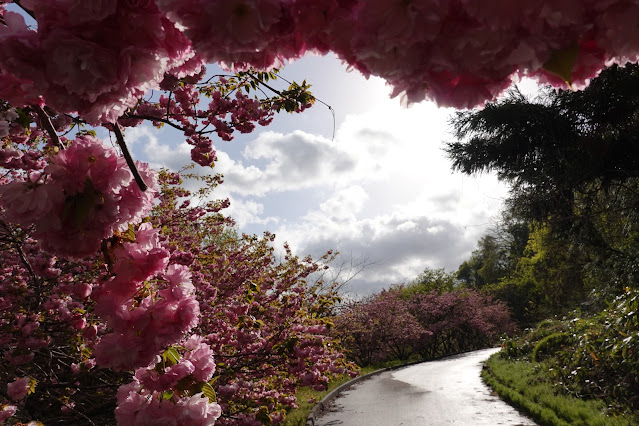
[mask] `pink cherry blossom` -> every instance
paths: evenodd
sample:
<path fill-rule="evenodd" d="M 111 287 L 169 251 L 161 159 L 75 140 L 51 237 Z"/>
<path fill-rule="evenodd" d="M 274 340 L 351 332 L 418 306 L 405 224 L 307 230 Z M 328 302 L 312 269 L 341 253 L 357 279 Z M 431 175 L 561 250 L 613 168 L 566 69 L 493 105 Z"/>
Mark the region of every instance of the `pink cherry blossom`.
<path fill-rule="evenodd" d="M 23 377 L 12 382 L 7 385 L 7 393 L 9 397 L 15 401 L 19 401 L 26 397 L 28 393 L 30 387 L 30 383 L 29 383 L 31 379 L 28 377 Z"/>
<path fill-rule="evenodd" d="M 201 338 L 193 334 L 185 344 L 185 347 L 191 350 L 185 354 L 185 359 L 190 361 L 194 365 L 195 369 L 193 374 L 197 381 L 208 382 L 212 377 L 216 368 L 213 356 L 213 352 L 208 344 L 201 342 Z M 201 343 L 194 343 L 199 340 Z"/>
<path fill-rule="evenodd" d="M 14 181 L 7 184 L 0 186 L 0 203 L 5 209 L 5 214 L 10 221 L 26 226 L 35 223 L 63 205 L 64 197 L 63 192 L 60 187 L 38 183 L 19 181 Z M 55 218 L 49 217 L 48 220 L 55 220 Z"/>
<path fill-rule="evenodd" d="M 0 423 L 4 422 L 4 421 L 13 416 L 14 416 L 17 411 L 17 406 L 13 405 L 3 405 L 1 410 L 0 411 Z"/>

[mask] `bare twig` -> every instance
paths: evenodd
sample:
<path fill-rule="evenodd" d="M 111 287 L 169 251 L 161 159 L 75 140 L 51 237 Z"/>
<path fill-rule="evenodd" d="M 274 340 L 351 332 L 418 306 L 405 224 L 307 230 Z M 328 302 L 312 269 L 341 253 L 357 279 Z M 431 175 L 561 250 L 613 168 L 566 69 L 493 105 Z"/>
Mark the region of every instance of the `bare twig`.
<path fill-rule="evenodd" d="M 126 144 L 124 137 L 120 128 L 119 124 L 115 123 L 111 126 L 114 132 L 119 146 L 127 163 L 140 190 L 144 192 L 148 189 L 146 184 L 140 174 L 134 162 Z"/>
<path fill-rule="evenodd" d="M 49 116 L 40 105 L 34 105 L 33 107 L 37 114 L 40 120 L 42 125 L 46 130 L 55 146 L 59 147 L 61 149 L 65 149 L 65 145 L 61 141 L 51 121 Z"/>
<path fill-rule="evenodd" d="M 179 126 L 172 122 L 168 119 L 150 116 L 148 115 L 128 114 L 124 116 L 126 117 L 125 118 L 137 119 L 141 119 L 156 122 L 160 122 L 169 125 L 174 128 L 178 130 L 183 131 L 185 130 L 184 127 Z"/>
<path fill-rule="evenodd" d="M 332 136 L 331 140 L 334 140 L 335 136 L 336 123 L 335 112 L 331 106 L 320 99 L 313 97 L 316 101 L 324 105 L 328 108 L 332 115 L 333 121 L 333 129 Z M 253 80 L 267 88 L 280 96 L 284 97 L 283 93 L 264 82 L 260 80 L 251 73 L 247 73 Z M 284 78 L 278 74 L 278 78 L 279 78 L 292 85 L 292 83 Z M 289 99 L 291 98 L 286 98 Z"/>
<path fill-rule="evenodd" d="M 22 263 L 23 263 L 29 274 L 36 292 L 36 296 L 35 301 L 37 306 L 39 306 L 41 301 L 41 283 L 34 271 L 21 246 L 20 239 L 16 236 L 12 227 L 8 224 L 4 222 L 0 221 L 0 225 L 5 229 L 8 236 Z"/>

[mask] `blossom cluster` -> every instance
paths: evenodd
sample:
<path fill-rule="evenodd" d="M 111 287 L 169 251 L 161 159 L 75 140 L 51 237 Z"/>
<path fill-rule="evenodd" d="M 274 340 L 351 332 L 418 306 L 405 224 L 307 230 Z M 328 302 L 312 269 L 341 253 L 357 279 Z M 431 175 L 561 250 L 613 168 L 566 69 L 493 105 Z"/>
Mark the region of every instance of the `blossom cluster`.
<path fill-rule="evenodd" d="M 99 249 L 103 239 L 111 237 L 114 232 L 126 230 L 129 223 L 137 223 L 151 209 L 154 189 L 142 193 L 133 181 L 131 172 L 124 161 L 113 149 L 105 147 L 100 140 L 91 135 L 77 136 L 70 147 L 55 154 L 43 171 L 32 171 L 22 180 L 17 179 L 0 187 L 0 203 L 4 208 L 7 219 L 25 227 L 35 225 L 34 235 L 43 250 L 57 255 L 78 258 L 93 254 Z M 154 173 L 139 163 L 139 170 L 153 188 Z"/>
<path fill-rule="evenodd" d="M 582 86 L 609 62 L 636 61 L 639 48 L 639 31 L 634 24 L 639 16 L 639 5 L 625 0 L 560 2 L 528 0 L 515 3 L 505 0 L 468 1 L 334 0 L 164 0 L 137 2 L 111 0 L 89 5 L 80 0 L 28 0 L 20 3 L 36 17 L 37 29 L 30 29 L 19 14 L 5 10 L 3 20 L 7 25 L 0 28 L 0 97 L 17 106 L 42 102 L 62 112 L 77 112 L 91 123 L 114 122 L 149 89 L 159 87 L 167 75 L 180 77 L 198 72 L 203 62 L 220 62 L 236 69 L 251 67 L 267 69 L 310 52 L 333 52 L 363 74 L 380 76 L 393 86 L 393 95 L 403 94 L 410 103 L 429 97 L 446 106 L 472 107 L 496 96 L 520 75 L 531 75 L 556 85 Z"/>
<path fill-rule="evenodd" d="M 61 112 L 76 112 L 90 123 L 113 122 L 150 89 L 155 88 L 167 72 L 182 73 L 180 67 L 185 66 L 192 72 L 202 65 L 187 62 L 195 57 L 189 41 L 158 9 L 154 2 L 107 1 L 96 3 L 88 3 L 81 0 L 63 1 L 28 0 L 20 3 L 33 13 L 37 20 L 37 28 L 32 31 L 19 13 L 5 11 L 3 15 L 6 26 L 0 26 L 0 58 L 2 74 L 0 81 L 0 97 L 17 106 L 41 102 Z"/>
<path fill-rule="evenodd" d="M 205 392 L 197 392 L 190 396 L 188 390 L 193 388 L 194 384 L 200 383 L 205 387 L 215 371 L 215 364 L 212 351 L 200 336 L 192 335 L 181 344 L 186 353 L 179 359 L 163 359 L 159 357 L 149 368 L 141 368 L 137 370 L 132 382 L 118 389 L 118 406 L 115 413 L 118 424 L 152 425 L 170 418 L 174 424 L 194 426 L 205 425 L 212 425 L 221 414 L 220 405 L 211 402 Z M 170 398 L 165 398 L 165 391 L 177 390 Z M 177 358 L 177 351 L 170 353 Z"/>
<path fill-rule="evenodd" d="M 277 260 L 270 245 L 274 236 L 225 238 L 231 231 L 232 220 L 220 214 L 229 201 L 212 202 L 204 206 L 190 207 L 190 192 L 182 188 L 179 174 L 160 172 L 161 191 L 155 191 L 155 174 L 138 162 L 136 168 L 152 188 L 142 194 L 122 160 L 97 138 L 81 132 L 74 140 L 61 139 L 59 148 L 37 127 L 30 127 L 29 133 L 41 139 L 25 139 L 15 130 L 4 139 L 8 170 L 0 180 L 0 285 L 0 342 L 2 349 L 0 376 L 6 380 L 8 400 L 0 402 L 2 421 L 15 415 L 18 421 L 63 413 L 72 419 L 91 411 L 106 374 L 113 386 L 119 386 L 116 412 L 99 414 L 123 424 L 156 424 L 163 421 L 181 424 L 257 424 L 282 422 L 289 407 L 295 406 L 295 388 L 301 384 L 323 389 L 331 376 L 354 371 L 328 333 L 327 309 L 338 299 L 309 292 L 304 278 L 321 267 L 309 259 L 299 260 L 289 252 L 284 263 Z M 47 240 L 50 223 L 71 227 L 67 231 L 95 239 L 90 243 L 52 236 Z M 30 167 L 22 159 L 43 141 L 45 146 Z M 200 177 L 211 189 L 221 182 L 220 176 Z M 23 197 L 12 196 L 20 187 Z M 40 190 L 48 197 L 36 196 Z"/>
<path fill-rule="evenodd" d="M 172 126 L 182 131 L 188 144 L 192 146 L 191 159 L 202 166 L 213 166 L 215 159 L 215 151 L 209 134 L 214 133 L 223 141 L 232 141 L 234 131 L 249 133 L 255 129 L 256 124 L 266 126 L 272 121 L 274 112 L 271 106 L 251 97 L 237 89 L 234 94 L 222 94 L 219 90 L 215 90 L 196 84 L 190 79 L 182 79 L 182 84 L 169 87 L 169 94 L 160 96 L 158 102 L 142 100 L 121 119 L 120 123 L 126 126 L 137 126 L 144 120 L 151 120 L 157 127 L 169 121 Z M 199 108 L 205 101 L 201 97 L 202 92 L 210 97 L 208 108 Z M 222 77 L 220 81 L 221 86 L 235 84 Z M 245 79 L 239 86 L 247 84 Z"/>
<path fill-rule="evenodd" d="M 189 195 L 182 190 L 175 192 L 171 189 L 181 181 L 177 175 L 170 174 L 162 177 L 165 188 L 153 222 L 156 227 L 171 228 L 171 262 L 189 267 L 192 272 L 192 280 L 200 296 L 200 322 L 196 331 L 218 356 L 215 382 L 219 403 L 225 415 L 219 418 L 216 424 L 229 425 L 256 425 L 279 422 L 284 418 L 287 408 L 295 405 L 294 393 L 297 386 L 302 385 L 323 389 L 330 378 L 343 373 L 355 374 L 354 366 L 346 361 L 334 338 L 329 335 L 330 323 L 326 309 L 337 302 L 331 295 L 313 294 L 305 279 L 323 266 L 309 259 L 299 259 L 288 251 L 284 262 L 278 261 L 271 246 L 273 236 L 269 234 L 261 238 L 246 236 L 238 240 L 225 240 L 223 236 L 231 223 L 216 213 L 221 205 L 217 203 L 202 207 L 191 207 L 182 202 L 176 210 L 180 197 Z M 202 245 L 199 238 L 192 237 L 205 230 L 208 239 L 216 242 Z"/>
<path fill-rule="evenodd" d="M 205 2 L 201 1 L 161 0 L 157 3 L 170 19 L 180 24 L 198 52 L 210 61 L 222 61 L 240 66 L 268 67 L 299 57 L 307 51 L 325 53 L 332 50 L 343 60 L 366 75 L 382 76 L 393 88 L 393 95 L 403 94 L 411 103 L 429 97 L 444 105 L 459 107 L 472 107 L 498 95 L 519 75 L 531 75 L 556 85 L 582 86 L 611 60 L 620 63 L 637 60 L 639 32 L 633 24 L 639 15 L 639 5 L 625 1 L 589 1 L 561 2 L 528 0 L 515 3 L 506 0 L 474 1 L 456 1 L 424 0 L 416 1 L 384 0 L 339 2 L 335 0 L 315 1 L 243 0 Z M 557 56 L 566 61 L 567 70 L 557 70 Z"/>

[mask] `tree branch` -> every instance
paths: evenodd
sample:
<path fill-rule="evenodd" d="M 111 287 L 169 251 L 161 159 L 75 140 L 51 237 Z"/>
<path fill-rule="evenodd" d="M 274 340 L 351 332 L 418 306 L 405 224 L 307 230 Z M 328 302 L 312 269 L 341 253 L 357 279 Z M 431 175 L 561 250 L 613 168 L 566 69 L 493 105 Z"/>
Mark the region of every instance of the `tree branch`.
<path fill-rule="evenodd" d="M 34 12 L 26 8 L 21 4 L 20 0 L 13 0 L 13 2 L 32 18 L 35 20 L 36 18 Z"/>
<path fill-rule="evenodd" d="M 146 184 L 140 174 L 134 162 L 126 144 L 123 134 L 118 123 L 115 123 L 111 126 L 114 132 L 119 146 L 128 165 L 139 188 L 142 192 L 146 191 L 148 188 Z"/>
<path fill-rule="evenodd" d="M 32 266 L 26 256 L 21 246 L 21 242 L 14 232 L 13 228 L 7 223 L 0 221 L 0 225 L 6 230 L 9 240 L 12 244 L 18 255 L 20 259 L 30 276 L 33 283 L 34 289 L 36 293 L 36 297 L 35 299 L 37 307 L 40 305 L 42 297 L 41 293 L 42 291 L 41 287 L 41 283 Z"/>
<path fill-rule="evenodd" d="M 37 114 L 40 120 L 42 125 L 45 129 L 51 138 L 54 145 L 61 149 L 66 149 L 65 145 L 61 141 L 51 121 L 49 116 L 40 105 L 34 105 L 33 107 Z"/>

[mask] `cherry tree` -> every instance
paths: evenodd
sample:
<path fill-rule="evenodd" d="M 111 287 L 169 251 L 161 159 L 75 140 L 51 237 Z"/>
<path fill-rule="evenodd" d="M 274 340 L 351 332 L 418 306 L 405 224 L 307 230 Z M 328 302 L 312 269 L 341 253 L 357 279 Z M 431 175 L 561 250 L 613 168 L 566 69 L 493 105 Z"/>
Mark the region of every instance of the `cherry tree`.
<path fill-rule="evenodd" d="M 268 125 L 277 110 L 302 111 L 314 101 L 306 86 L 293 84 L 269 97 L 254 98 L 245 93 L 275 77 L 275 73 L 249 72 L 201 81 L 203 75 L 181 79 L 167 74 L 172 85 L 154 101 L 142 100 L 115 123 L 107 125 L 124 156 L 102 142 L 83 117 L 57 112 L 46 105 L 16 107 L 3 103 L 4 128 L 0 161 L 5 172 L 0 179 L 0 255 L 2 259 L 0 333 L 3 356 L 1 375 L 7 384 L 2 403 L 2 420 L 110 424 L 114 413 L 118 424 L 156 424 L 163 421 L 191 424 L 250 424 L 276 423 L 284 418 L 286 409 L 296 405 L 294 395 L 297 385 L 323 387 L 333 375 L 354 371 L 327 333 L 330 326 L 325 311 L 335 302 L 331 293 L 319 296 L 306 287 L 304 278 L 321 267 L 311 259 L 298 260 L 291 253 L 287 262 L 279 265 L 272 254 L 271 237 L 260 240 L 248 237 L 217 240 L 216 235 L 228 227 L 230 220 L 219 213 L 229 202 L 212 203 L 205 208 L 189 208 L 190 193 L 179 186 L 180 176 L 150 170 L 148 165 L 133 161 L 126 148 L 124 127 L 146 122 L 178 128 L 193 142 L 192 159 L 203 165 L 212 165 L 215 159 L 209 133 L 229 141 L 235 131 L 251 132 L 256 124 Z M 202 177 L 206 189 L 220 182 L 219 176 Z"/>
<path fill-rule="evenodd" d="M 473 107 L 493 98 L 520 76 L 531 76 L 559 87 L 582 87 L 607 64 L 637 61 L 639 5 L 627 0 L 513 1 L 293 0 L 17 0 L 0 2 L 0 194 L 1 308 L 0 333 L 7 385 L 0 403 L 0 422 L 39 407 L 52 407 L 88 422 L 97 406 L 77 408 L 73 398 L 78 386 L 117 393 L 116 417 L 121 424 L 212 424 L 227 409 L 237 413 L 236 422 L 279 421 L 285 397 L 270 395 L 268 379 L 256 386 L 242 374 L 268 361 L 270 351 L 282 356 L 264 371 L 284 372 L 308 384 L 323 384 L 326 372 L 341 370 L 339 356 L 328 350 L 324 324 L 292 320 L 300 310 L 315 320 L 323 319 L 322 306 L 332 303 L 315 296 L 302 297 L 301 281 L 314 266 L 306 260 L 294 260 L 281 270 L 274 266 L 264 241 L 247 241 L 226 248 L 237 254 L 230 260 L 195 229 L 182 233 L 188 222 L 164 225 L 152 211 L 155 202 L 162 204 L 157 172 L 132 158 L 126 146 L 125 129 L 147 122 L 177 128 L 191 147 L 192 160 L 208 167 L 216 162 L 212 137 L 230 141 L 235 131 L 246 132 L 270 122 L 275 111 L 302 111 L 314 101 L 303 84 L 257 99 L 242 91 L 268 86 L 272 68 L 306 53 L 333 53 L 366 76 L 379 75 L 393 87 L 392 95 L 413 103 L 429 97 L 442 105 Z M 216 402 L 214 353 L 237 360 L 237 375 L 230 375 L 218 389 L 219 395 L 241 395 L 242 403 Z M 237 313 L 227 307 L 212 311 L 207 302 L 227 286 L 244 289 L 246 300 L 237 302 Z M 215 206 L 203 211 L 172 206 L 162 214 L 175 210 L 201 225 L 215 215 Z M 205 64 L 216 62 L 239 73 L 228 77 L 206 75 Z M 262 261 L 269 271 L 239 283 L 242 272 L 257 271 Z M 110 133 L 118 144 L 118 151 L 99 139 L 96 130 Z M 283 316 L 259 311 L 267 305 L 281 310 Z M 222 331 L 232 322 L 240 332 Z M 258 322 L 258 311 L 273 324 Z M 262 361 L 245 364 L 253 353 Z"/>
<path fill-rule="evenodd" d="M 428 339 L 432 333 L 421 326 L 410 312 L 408 303 L 400 297 L 401 288 L 393 288 L 381 292 L 361 301 L 353 302 L 343 308 L 335 320 L 335 326 L 334 333 L 341 338 L 349 356 L 362 366 L 393 359 L 407 360 L 413 352 L 413 347 L 422 339 Z"/>
<path fill-rule="evenodd" d="M 389 360 L 407 360 L 412 354 L 426 360 L 476 349 L 480 349 L 495 344 L 501 335 L 512 333 L 516 328 L 509 310 L 503 302 L 495 301 L 493 297 L 474 290 L 456 290 L 445 292 L 432 291 L 427 293 L 411 292 L 400 286 L 390 288 L 361 301 L 350 303 L 337 315 L 333 332 L 340 336 L 348 355 L 360 365 L 366 365 Z"/>

